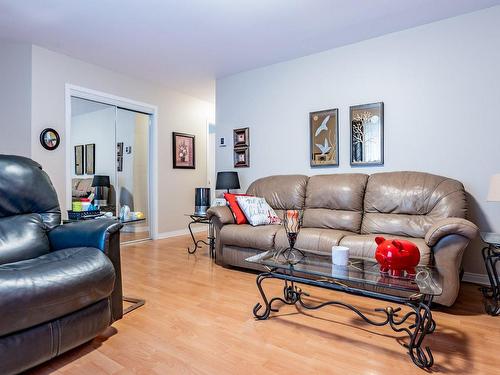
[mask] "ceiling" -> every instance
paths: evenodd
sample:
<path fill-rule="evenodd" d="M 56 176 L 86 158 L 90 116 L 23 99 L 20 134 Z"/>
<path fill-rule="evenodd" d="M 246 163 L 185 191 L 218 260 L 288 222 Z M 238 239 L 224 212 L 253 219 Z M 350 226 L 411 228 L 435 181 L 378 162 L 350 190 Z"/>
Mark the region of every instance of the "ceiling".
<path fill-rule="evenodd" d="M 161 84 L 167 87 L 210 101 L 214 100 L 214 79 L 251 69 L 310 54 L 499 4 L 500 0 L 105 0 L 0 0 L 0 38 L 31 43 L 132 76 Z"/>

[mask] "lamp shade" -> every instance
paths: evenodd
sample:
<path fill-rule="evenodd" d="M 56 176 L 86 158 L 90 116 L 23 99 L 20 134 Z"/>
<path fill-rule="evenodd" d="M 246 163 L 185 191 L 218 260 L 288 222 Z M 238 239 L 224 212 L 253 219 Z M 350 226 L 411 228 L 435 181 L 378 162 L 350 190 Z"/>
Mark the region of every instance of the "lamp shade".
<path fill-rule="evenodd" d="M 500 174 L 496 174 L 491 177 L 490 182 L 489 190 L 487 198 L 487 201 L 495 201 L 499 202 L 500 200 Z"/>
<path fill-rule="evenodd" d="M 101 175 L 94 175 L 91 187 L 110 187 L 110 181 L 109 176 Z"/>
<path fill-rule="evenodd" d="M 222 190 L 223 189 L 240 189 L 240 185 L 239 181 L 238 174 L 237 172 L 218 172 L 217 174 L 216 185 L 216 189 Z"/>

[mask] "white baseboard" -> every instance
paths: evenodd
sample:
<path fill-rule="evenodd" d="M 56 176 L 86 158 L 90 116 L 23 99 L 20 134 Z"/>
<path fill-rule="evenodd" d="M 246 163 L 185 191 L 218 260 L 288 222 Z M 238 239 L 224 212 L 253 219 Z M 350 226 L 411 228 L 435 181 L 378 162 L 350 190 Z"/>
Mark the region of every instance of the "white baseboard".
<path fill-rule="evenodd" d="M 181 236 L 189 234 L 189 230 L 187 229 L 188 228 L 184 229 L 166 232 L 156 234 L 158 235 L 154 238 L 156 240 L 174 237 Z M 193 233 L 198 233 L 207 232 L 207 228 L 206 227 L 204 228 L 194 228 L 192 229 Z"/>
<path fill-rule="evenodd" d="M 482 274 L 465 272 L 462 280 L 466 282 L 469 282 L 482 285 L 486 285 L 489 286 L 490 284 L 488 276 L 486 274 Z"/>

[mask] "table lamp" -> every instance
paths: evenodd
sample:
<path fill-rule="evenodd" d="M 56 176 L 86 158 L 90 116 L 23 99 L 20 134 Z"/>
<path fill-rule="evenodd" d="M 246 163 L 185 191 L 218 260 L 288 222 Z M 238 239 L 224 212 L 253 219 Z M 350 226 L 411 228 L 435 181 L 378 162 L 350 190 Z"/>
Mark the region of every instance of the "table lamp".
<path fill-rule="evenodd" d="M 107 206 L 108 192 L 110 185 L 110 181 L 109 176 L 101 175 L 94 175 L 93 180 L 91 186 L 95 188 L 95 193 L 94 204 L 99 207 L 103 206 Z"/>
<path fill-rule="evenodd" d="M 227 171 L 223 172 L 218 172 L 217 174 L 216 185 L 216 190 L 221 190 L 226 189 L 228 194 L 230 190 L 231 189 L 240 189 L 240 185 L 239 181 L 238 174 L 237 172 L 232 172 Z"/>

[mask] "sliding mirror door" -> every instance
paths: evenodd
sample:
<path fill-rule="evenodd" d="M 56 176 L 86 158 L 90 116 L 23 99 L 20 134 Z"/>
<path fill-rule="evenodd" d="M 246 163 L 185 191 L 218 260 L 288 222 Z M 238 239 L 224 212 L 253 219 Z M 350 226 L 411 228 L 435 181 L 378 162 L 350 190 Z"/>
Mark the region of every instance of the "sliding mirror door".
<path fill-rule="evenodd" d="M 116 182 L 115 142 L 116 132 L 116 107 L 114 106 L 79 98 L 71 97 L 71 129 L 70 133 L 71 155 L 71 180 L 72 202 L 80 202 L 94 194 L 94 199 L 98 201 L 101 211 L 110 212 L 115 216 L 117 215 L 116 192 L 117 187 Z M 104 184 L 108 186 L 91 186 L 97 184 Z"/>
<path fill-rule="evenodd" d="M 150 115 L 125 109 L 115 106 L 75 97 L 71 97 L 71 128 L 70 132 L 71 156 L 71 180 L 72 200 L 77 206 L 86 204 L 89 199 L 103 212 L 108 212 L 114 217 L 120 218 L 124 225 L 121 234 L 122 242 L 146 239 L 150 238 L 149 167 L 149 159 Z"/>
<path fill-rule="evenodd" d="M 149 211 L 149 139 L 150 115 L 124 109 L 118 107 L 117 112 L 116 132 L 117 156 L 117 180 L 119 189 L 117 193 L 118 199 L 118 207 L 121 212 L 130 212 L 129 218 L 125 218 L 125 225 L 122 231 L 122 238 L 127 241 L 150 238 Z"/>

